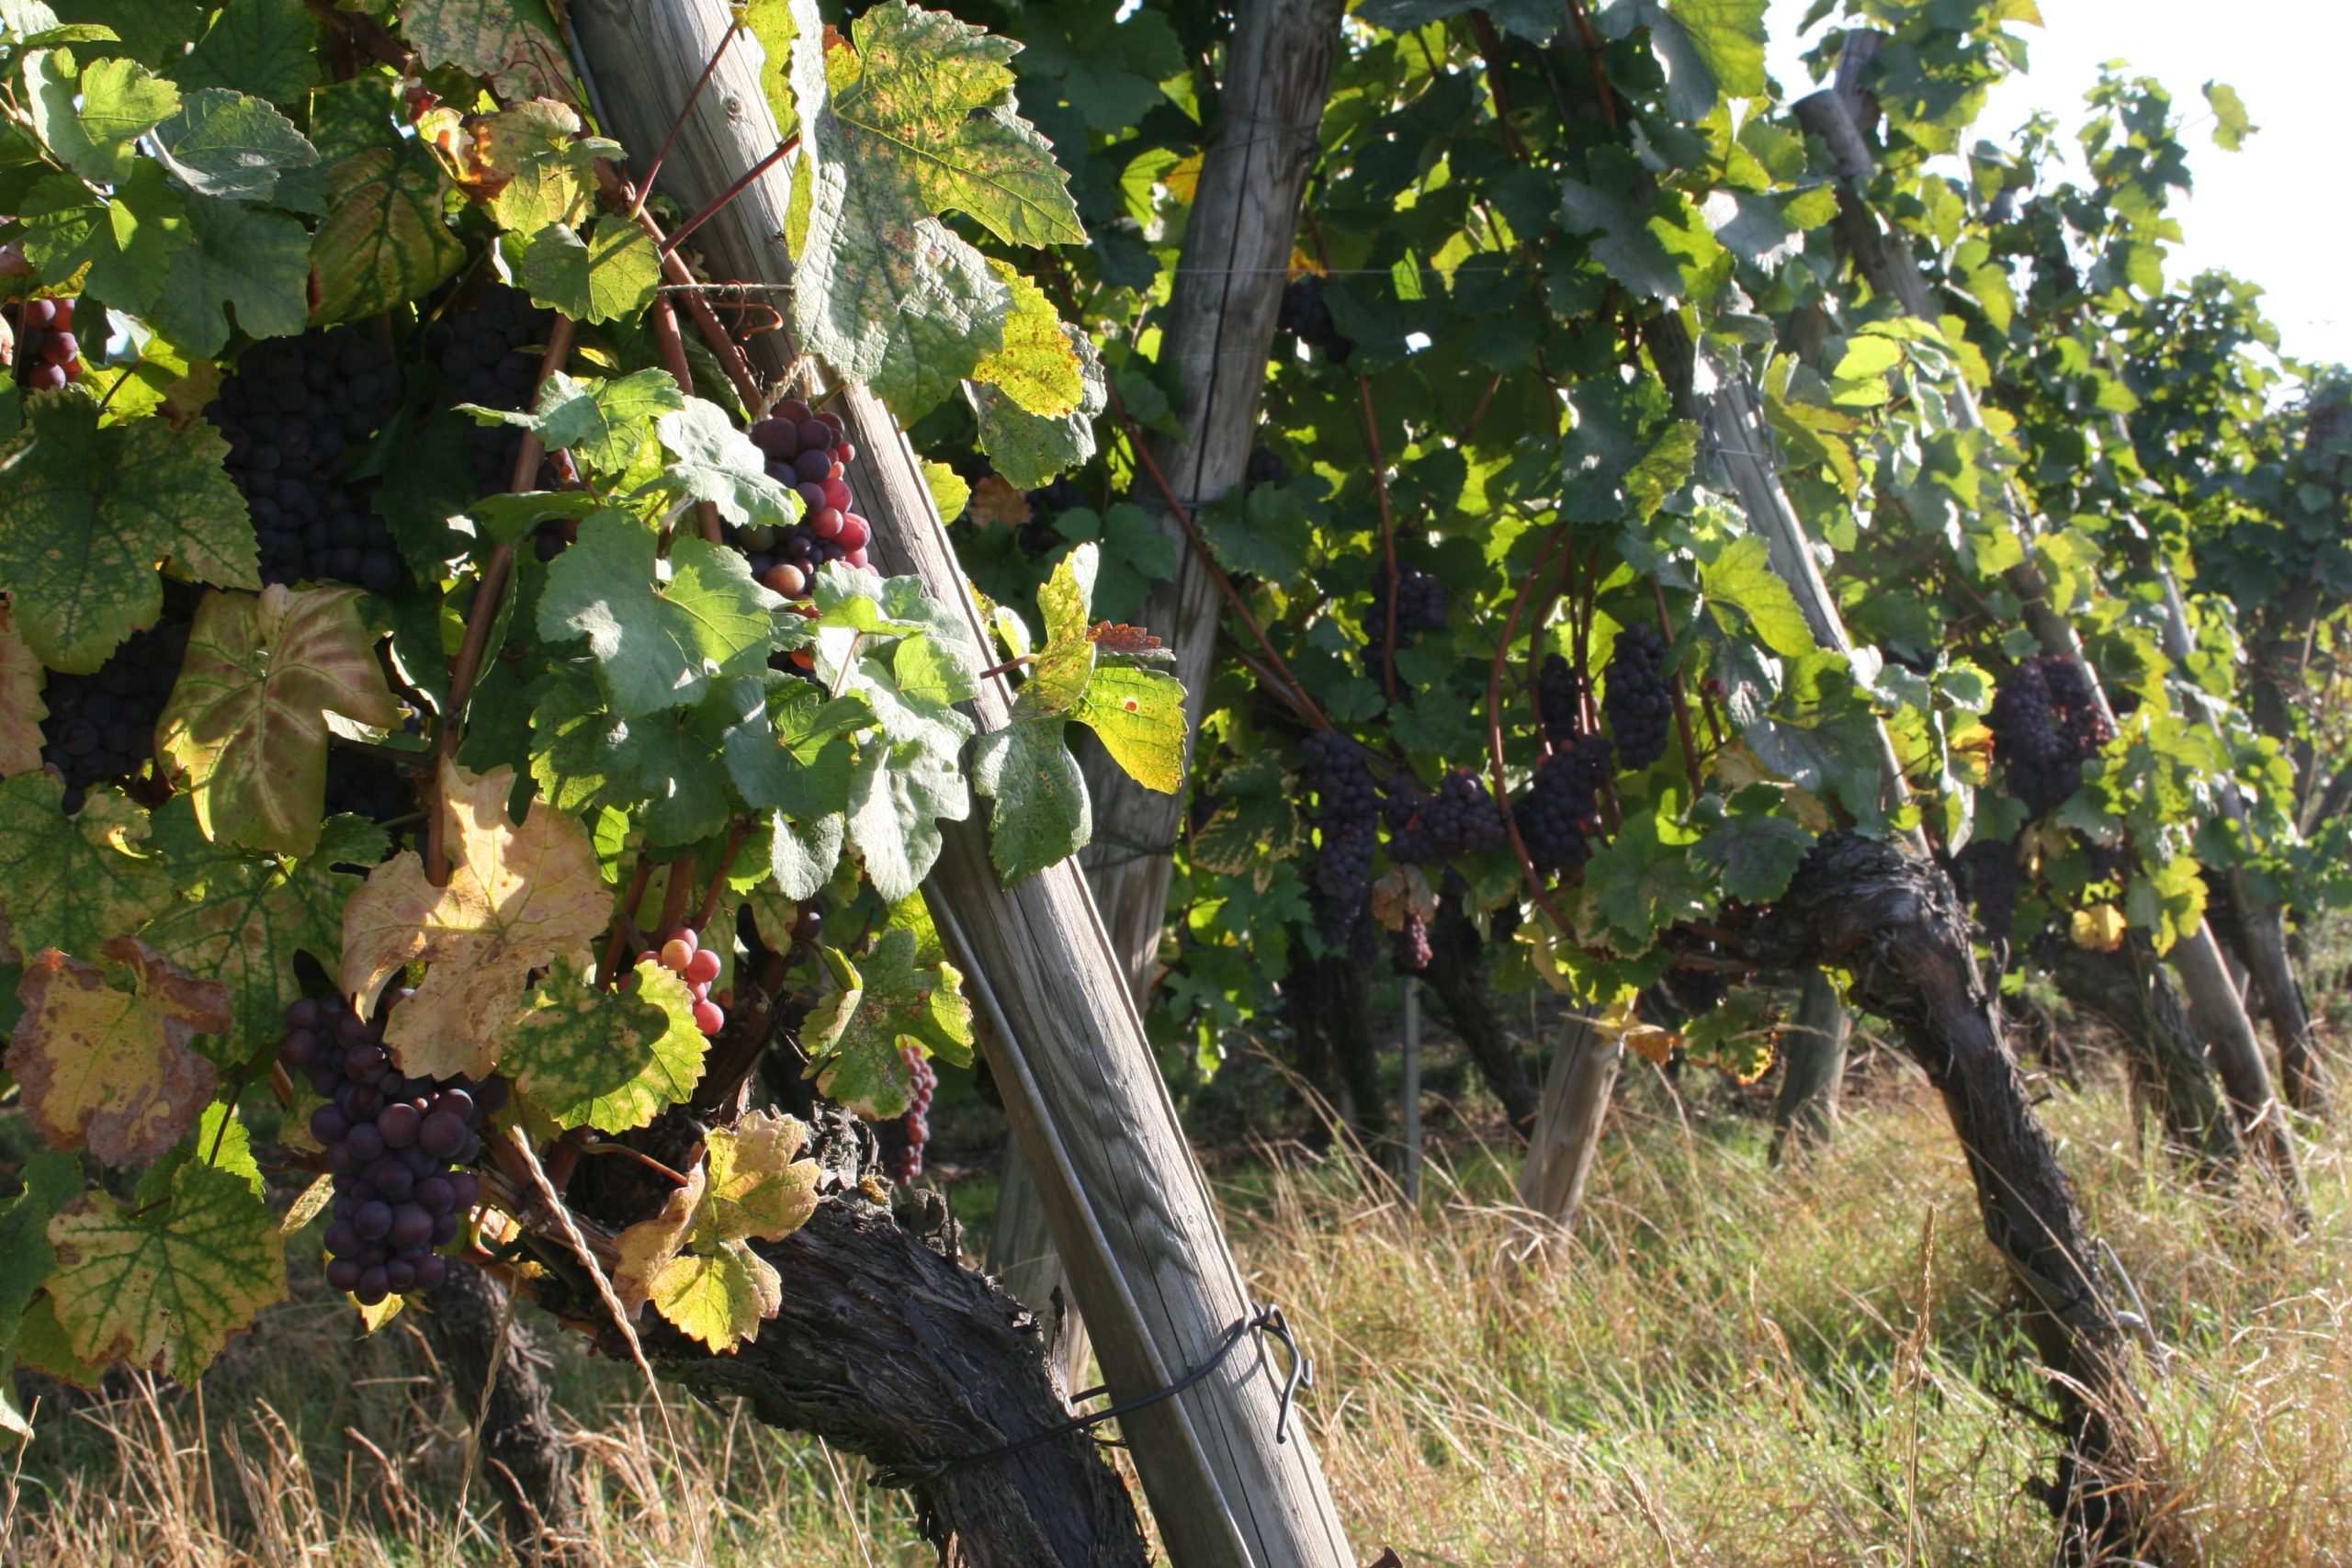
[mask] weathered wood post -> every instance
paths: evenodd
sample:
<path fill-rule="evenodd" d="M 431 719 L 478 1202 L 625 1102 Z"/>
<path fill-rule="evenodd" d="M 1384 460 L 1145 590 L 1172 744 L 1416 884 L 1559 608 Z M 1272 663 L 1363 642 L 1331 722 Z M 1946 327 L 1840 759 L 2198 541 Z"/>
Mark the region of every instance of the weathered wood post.
<path fill-rule="evenodd" d="M 1121 959 L 1098 917 L 1076 862 L 1067 862 L 1005 891 L 989 861 L 983 821 L 952 824 L 926 891 L 948 949 L 967 976 L 983 1041 L 1115 1399 L 1128 1400 L 1170 1385 L 1205 1361 L 1252 1307 L 1210 1194 L 1159 1076 Z M 1171 1561 L 1181 1565 L 1335 1568 L 1354 1562 L 1300 1420 L 1277 1442 L 1281 1359 L 1254 1336 L 1202 1382 L 1122 1422 Z M 658 146 L 733 20 L 724 0 L 573 0 L 570 16 L 610 130 L 641 155 Z M 912 449 L 878 399 L 852 384 L 835 400 L 862 455 L 854 485 L 880 569 L 919 576 L 933 597 L 962 611 L 976 647 L 989 642 Z M 773 151 L 781 139 L 761 87 L 762 51 L 743 38 L 726 53 L 672 147 L 662 181 L 684 203 L 706 201 Z M 780 167 L 753 181 L 695 236 L 718 276 L 771 285 L 788 281 L 787 175 Z M 1006 724 L 1010 694 L 999 680 L 970 706 L 982 731 Z M 786 350 L 771 333 L 750 345 L 778 374 Z"/>

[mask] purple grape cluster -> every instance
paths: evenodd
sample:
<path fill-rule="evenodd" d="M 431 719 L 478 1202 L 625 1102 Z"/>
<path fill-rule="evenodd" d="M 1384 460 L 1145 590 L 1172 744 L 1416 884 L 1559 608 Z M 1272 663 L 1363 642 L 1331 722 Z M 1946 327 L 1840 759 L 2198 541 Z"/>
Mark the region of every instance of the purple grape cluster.
<path fill-rule="evenodd" d="M 1392 794 L 1385 806 L 1390 831 L 1389 846 L 1392 858 L 1400 863 L 1429 864 L 1450 862 L 1465 855 L 1501 850 L 1509 841 L 1509 832 L 1500 808 L 1477 773 L 1459 766 L 1449 773 L 1433 793 L 1422 797 L 1416 787 Z"/>
<path fill-rule="evenodd" d="M 1540 872 L 1557 874 L 1577 871 L 1589 859 L 1600 823 L 1599 795 L 1614 773 L 1613 745 L 1606 736 L 1594 732 L 1574 735 L 1542 762 L 1525 795 L 1515 805 L 1513 814 L 1531 859 Z"/>
<path fill-rule="evenodd" d="M 34 391 L 58 389 L 79 378 L 84 368 L 75 334 L 73 330 L 76 301 L 70 298 L 28 299 L 17 311 L 15 368 L 21 386 Z"/>
<path fill-rule="evenodd" d="M 339 472 L 346 446 L 368 439 L 392 419 L 402 400 L 401 375 L 389 349 L 356 329 L 345 327 L 254 344 L 244 351 L 205 413 L 229 444 L 226 468 L 246 502 L 260 551 L 262 581 L 274 584 L 326 579 L 359 584 L 373 592 L 390 592 L 401 583 L 401 562 L 390 531 L 370 504 L 373 483 L 346 483 Z"/>
<path fill-rule="evenodd" d="M 512 412 L 525 412 L 532 401 L 554 315 L 535 306 L 524 291 L 499 285 L 481 291 L 469 307 L 443 315 L 428 339 L 428 348 L 445 377 L 447 401 Z M 509 491 L 524 432 L 509 425 L 471 427 L 467 438 L 479 496 Z"/>
<path fill-rule="evenodd" d="M 856 458 L 855 446 L 845 438 L 843 422 L 837 413 L 815 413 L 804 400 L 787 400 L 751 428 L 750 436 L 766 457 L 769 475 L 797 491 L 805 506 L 801 522 L 787 528 L 756 525 L 735 530 L 732 542 L 745 554 L 753 575 L 773 591 L 791 599 L 806 598 L 818 568 L 840 559 L 862 570 L 869 570 L 867 549 L 872 532 L 866 519 L 850 510 L 853 501 L 845 478 L 846 465 Z"/>
<path fill-rule="evenodd" d="M 1338 731 L 1321 730 L 1307 735 L 1303 746 L 1309 767 L 1309 785 L 1318 803 L 1313 818 L 1321 838 L 1313 875 L 1321 898 L 1317 923 L 1326 940 L 1338 946 L 1347 942 L 1362 918 L 1369 897 L 1371 868 L 1377 850 L 1379 793 L 1359 743 Z"/>
<path fill-rule="evenodd" d="M 879 1122 L 876 1127 L 884 1164 L 894 1180 L 905 1185 L 920 1179 L 923 1169 L 923 1150 L 931 1136 L 928 1115 L 938 1084 L 937 1074 L 919 1046 L 901 1044 L 900 1051 L 909 1071 L 911 1088 L 910 1107 L 902 1115 Z"/>
<path fill-rule="evenodd" d="M 1666 646 L 1661 632 L 1654 626 L 1638 622 L 1617 632 L 1608 669 L 1602 707 L 1622 766 L 1631 773 L 1645 769 L 1665 754 L 1675 705 L 1672 685 L 1664 670 Z"/>
<path fill-rule="evenodd" d="M 2006 966 L 2012 925 L 2022 883 L 2016 842 L 1979 838 L 1970 841 L 1951 862 L 1951 872 L 1957 890 L 1972 906 L 1983 934 Z"/>
<path fill-rule="evenodd" d="M 1547 655 L 1539 669 L 1537 680 L 1537 696 L 1540 717 L 1544 736 L 1556 747 L 1573 742 L 1581 729 L 1583 716 L 1580 686 L 1572 665 L 1557 652 Z"/>
<path fill-rule="evenodd" d="M 2040 816 L 2058 807 L 2081 785 L 2083 762 L 2113 738 L 2113 728 L 2101 707 L 2087 673 L 2079 661 L 2062 655 L 2046 655 L 2024 662 L 1999 690 L 1985 717 L 2009 793 Z"/>
<path fill-rule="evenodd" d="M 1391 960 L 1393 968 L 1399 973 L 1419 974 L 1427 969 L 1433 957 L 1427 922 L 1417 909 L 1408 909 L 1402 925 L 1395 936 Z"/>
<path fill-rule="evenodd" d="M 406 993 L 389 993 L 372 1026 L 340 1000 L 299 999 L 287 1010 L 288 1032 L 279 1045 L 279 1062 L 328 1100 L 310 1116 L 310 1131 L 326 1151 L 326 1165 L 334 1183 L 326 1238 L 328 1283 L 372 1307 L 393 1294 L 435 1288 L 446 1277 L 447 1260 L 435 1250 L 457 1239 L 464 1214 L 479 1200 L 478 1178 L 463 1168 L 481 1153 L 478 1123 L 503 1100 L 504 1082 L 494 1077 L 477 1087 L 463 1077 L 437 1081 L 402 1076 L 391 1064 L 381 1040 L 383 1023 Z"/>
<path fill-rule="evenodd" d="M 1338 329 L 1324 293 L 1323 278 L 1308 274 L 1286 284 L 1278 310 L 1277 331 L 1293 334 L 1302 343 L 1318 350 L 1334 364 L 1343 364 L 1351 355 L 1355 344 Z"/>
<path fill-rule="evenodd" d="M 67 810 L 77 810 L 87 786 L 134 773 L 154 752 L 153 728 L 175 684 L 187 648 L 189 631 L 185 626 L 168 625 L 133 635 L 96 671 L 88 674 L 49 673 L 43 695 L 49 716 L 41 723 L 43 761 L 64 775 Z"/>
<path fill-rule="evenodd" d="M 1446 623 L 1447 594 L 1443 583 L 1434 575 L 1408 564 L 1399 566 L 1396 575 L 1396 630 L 1400 638 L 1442 628 Z M 1366 626 L 1375 645 L 1386 635 L 1390 581 L 1385 570 L 1376 573 Z"/>

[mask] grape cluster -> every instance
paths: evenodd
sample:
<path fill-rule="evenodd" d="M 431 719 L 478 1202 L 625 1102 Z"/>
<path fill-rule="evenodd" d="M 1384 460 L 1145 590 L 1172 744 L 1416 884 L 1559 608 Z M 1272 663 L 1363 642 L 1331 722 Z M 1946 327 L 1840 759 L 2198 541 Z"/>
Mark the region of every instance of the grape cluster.
<path fill-rule="evenodd" d="M 899 1048 L 910 1076 L 910 1094 L 909 1109 L 900 1116 L 878 1123 L 876 1130 L 884 1164 L 893 1179 L 903 1184 L 917 1180 L 923 1171 L 923 1150 L 930 1138 L 928 1115 L 938 1084 L 937 1074 L 918 1045 L 905 1044 Z"/>
<path fill-rule="evenodd" d="M 1646 768 L 1665 754 L 1674 709 L 1673 688 L 1663 669 L 1667 649 L 1661 633 L 1653 626 L 1638 622 L 1617 632 L 1607 672 L 1607 687 L 1602 705 L 1622 767 L 1634 773 Z"/>
<path fill-rule="evenodd" d="M 2081 784 L 2083 762 L 2113 738 L 2113 727 L 2100 706 L 2087 673 L 2078 661 L 2062 655 L 2047 655 L 2024 662 L 1999 690 L 1986 717 L 2010 794 L 2040 816 L 2061 805 Z"/>
<path fill-rule="evenodd" d="M 2016 843 L 1979 838 L 1972 840 L 1953 859 L 1951 869 L 1957 890 L 1969 901 L 1988 942 L 2005 957 L 2022 881 Z"/>
<path fill-rule="evenodd" d="M 493 1078 L 477 1086 L 462 1076 L 442 1080 L 405 1077 L 392 1065 L 381 1042 L 383 1024 L 406 992 L 388 993 L 372 1026 L 341 1000 L 300 999 L 287 1010 L 288 1032 L 278 1046 L 279 1063 L 328 1100 L 310 1116 L 310 1132 L 322 1146 L 334 1187 L 325 1243 L 328 1283 L 369 1306 L 413 1290 L 431 1290 L 445 1279 L 447 1260 L 435 1250 L 454 1241 L 479 1195 L 478 1178 L 463 1168 L 481 1155 L 480 1121 L 504 1100 L 504 1081 Z"/>
<path fill-rule="evenodd" d="M 347 484 L 337 475 L 346 444 L 367 440 L 390 421 L 401 401 L 401 378 L 390 353 L 367 334 L 347 327 L 255 344 L 243 352 L 206 413 L 229 444 L 226 466 L 247 504 L 261 552 L 261 578 L 271 584 L 330 578 L 386 593 L 400 584 L 400 559 L 389 527 L 370 508 L 371 484 Z"/>
<path fill-rule="evenodd" d="M 1323 730 L 1308 734 L 1303 745 L 1309 767 L 1310 786 L 1319 801 L 1314 818 L 1321 835 L 1314 881 L 1322 899 L 1317 922 L 1326 940 L 1336 945 L 1345 942 L 1358 924 L 1369 897 L 1371 869 L 1377 847 L 1378 791 L 1358 742 L 1336 731 Z"/>
<path fill-rule="evenodd" d="M 1600 827 L 1599 795 L 1614 773 L 1613 746 L 1608 737 L 1595 732 L 1574 735 L 1542 762 L 1527 793 L 1514 807 L 1514 816 L 1530 857 L 1540 872 L 1561 874 L 1577 870 L 1591 857 L 1593 837 Z"/>
<path fill-rule="evenodd" d="M 869 570 L 866 547 L 872 533 L 866 519 L 851 511 L 852 497 L 844 478 L 846 465 L 856 457 L 854 446 L 843 435 L 843 423 L 837 413 L 814 413 L 805 401 L 786 400 L 751 429 L 750 436 L 766 457 L 768 475 L 797 492 L 805 506 L 800 523 L 782 529 L 763 525 L 735 529 L 732 541 L 746 556 L 752 574 L 773 591 L 791 599 L 806 598 L 819 567 L 837 559 Z"/>
<path fill-rule="evenodd" d="M 1392 857 L 1398 862 L 1422 864 L 1450 862 L 1463 856 L 1502 849 L 1509 841 L 1509 832 L 1500 807 L 1489 793 L 1484 781 L 1470 769 L 1458 767 L 1451 771 L 1434 792 L 1424 797 L 1415 789 L 1392 794 L 1386 804 Z"/>
<path fill-rule="evenodd" d="M 1281 483 L 1290 477 L 1288 466 L 1280 456 L 1268 447 L 1259 446 L 1252 448 L 1247 458 L 1243 481 L 1245 491 L 1253 490 L 1264 484 Z"/>
<path fill-rule="evenodd" d="M 131 774 L 153 753 L 153 729 L 176 679 L 189 637 L 187 626 L 169 625 L 133 635 L 96 671 L 88 674 L 50 673 L 43 694 L 49 715 L 42 722 L 42 760 L 64 776 L 68 810 L 78 809 L 84 791 L 91 784 Z"/>
<path fill-rule="evenodd" d="M 1427 923 L 1419 910 L 1408 908 L 1400 930 L 1396 934 L 1391 962 L 1394 969 L 1400 973 L 1418 974 L 1427 969 L 1433 956 Z"/>
<path fill-rule="evenodd" d="M 83 369 L 78 342 L 73 330 L 76 300 L 70 299 L 29 299 L 18 311 L 16 367 L 18 381 L 28 390 L 53 390 L 80 377 Z"/>
<path fill-rule="evenodd" d="M 329 749 L 325 778 L 325 809 L 329 815 L 348 813 L 379 823 L 408 816 L 418 810 L 411 773 L 380 753 L 336 745 Z"/>
<path fill-rule="evenodd" d="M 1556 746 L 1571 744 L 1580 733 L 1582 722 L 1581 691 L 1574 669 L 1563 656 L 1555 652 L 1548 655 L 1538 670 L 1537 696 L 1542 728 L 1546 738 Z"/>
<path fill-rule="evenodd" d="M 1396 576 L 1396 632 L 1402 637 L 1442 628 L 1446 623 L 1447 592 L 1438 577 L 1408 564 L 1399 566 Z M 1390 584 L 1385 570 L 1376 573 L 1367 625 L 1375 644 L 1386 636 Z"/>
<path fill-rule="evenodd" d="M 522 290 L 500 285 L 482 291 L 469 308 L 447 313 L 437 323 L 427 345 L 445 377 L 447 401 L 519 412 L 531 405 L 554 312 L 538 309 Z M 468 437 L 478 495 L 490 495 L 510 490 L 524 433 L 510 425 L 473 426 Z"/>
<path fill-rule="evenodd" d="M 698 1031 L 706 1036 L 716 1036 L 723 1026 L 726 1017 L 719 1004 L 709 999 L 708 989 L 724 966 L 718 952 L 701 948 L 696 932 L 692 928 L 681 926 L 673 932 L 658 952 L 639 953 L 638 963 L 658 963 L 686 981 L 693 1002 L 693 1017 Z"/>
<path fill-rule="evenodd" d="M 1301 343 L 1317 349 L 1335 364 L 1343 364 L 1351 355 L 1355 344 L 1338 330 L 1325 296 L 1323 279 L 1312 275 L 1292 280 L 1285 288 L 1278 310 L 1277 331 L 1294 334 Z"/>

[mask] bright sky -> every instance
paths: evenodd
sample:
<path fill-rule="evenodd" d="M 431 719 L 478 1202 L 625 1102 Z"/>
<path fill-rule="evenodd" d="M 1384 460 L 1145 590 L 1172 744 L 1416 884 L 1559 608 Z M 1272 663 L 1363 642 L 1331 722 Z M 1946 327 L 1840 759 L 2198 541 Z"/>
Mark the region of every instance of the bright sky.
<path fill-rule="evenodd" d="M 2030 43 L 2030 73 L 1996 91 L 1975 134 L 1997 140 L 2040 109 L 2055 113 L 2070 139 L 2101 62 L 2119 58 L 2165 85 L 2185 119 L 2195 191 L 2177 211 L 2186 239 L 2172 254 L 2170 271 L 2182 280 L 2205 268 L 2223 268 L 2265 288 L 2265 310 L 2280 328 L 2284 351 L 2300 357 L 2352 363 L 2352 209 L 2339 196 L 2335 159 L 2345 146 L 2346 61 L 2352 58 L 2352 6 L 2335 0 L 2040 0 L 2045 27 L 2016 28 Z M 1792 96 L 1809 80 L 1798 58 L 1815 39 L 1793 36 L 1809 0 L 1770 0 L 1771 70 Z M 2235 86 L 2259 130 L 2234 154 L 2215 147 L 2201 87 L 2210 79 Z"/>

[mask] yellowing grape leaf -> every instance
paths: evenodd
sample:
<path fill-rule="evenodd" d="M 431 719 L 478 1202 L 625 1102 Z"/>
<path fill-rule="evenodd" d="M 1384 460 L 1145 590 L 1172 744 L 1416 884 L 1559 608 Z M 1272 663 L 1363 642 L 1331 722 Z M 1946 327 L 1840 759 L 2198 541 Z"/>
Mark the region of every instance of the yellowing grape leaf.
<path fill-rule="evenodd" d="M 687 1185 L 673 1190 L 661 1212 L 653 1217 L 625 1228 L 615 1238 L 616 1259 L 610 1277 L 616 1295 L 629 1312 L 635 1314 L 650 1299 L 653 1280 L 682 1250 L 699 1208 L 708 1179 L 707 1168 L 698 1165 L 688 1174 Z"/>
<path fill-rule="evenodd" d="M 741 1242 L 729 1242 L 708 1255 L 685 1253 L 668 1261 L 651 1281 L 650 1299 L 661 1314 L 684 1333 L 721 1353 L 755 1337 L 760 1321 L 774 1315 L 782 1304 L 782 1281 L 775 1268 Z"/>
<path fill-rule="evenodd" d="M 514 1014 L 498 1048 L 498 1061 L 519 1091 L 562 1127 L 587 1125 L 610 1134 L 646 1124 L 663 1106 L 684 1100 L 698 1081 L 707 1042 L 693 1022 L 691 996 L 681 977 L 654 962 L 639 963 L 631 990 L 606 992 L 560 964 L 533 993 L 526 1009 Z"/>
<path fill-rule="evenodd" d="M 42 739 L 40 725 L 48 713 L 41 694 L 46 672 L 14 628 L 8 611 L 0 606 L 0 777 L 13 776 L 40 767 Z"/>
<path fill-rule="evenodd" d="M 658 965 L 642 967 L 634 998 L 660 1015 L 662 1022 L 639 1071 L 616 1087 L 564 1110 L 557 1119 L 565 1126 L 585 1123 L 611 1133 L 646 1125 L 666 1107 L 686 1101 L 700 1081 L 709 1042 L 694 1023 L 692 997 L 681 976 Z"/>
<path fill-rule="evenodd" d="M 797 1159 L 805 1141 L 805 1130 L 797 1120 L 786 1114 L 752 1111 L 732 1127 L 714 1128 L 709 1135 L 707 1157 L 708 1180 L 691 1231 L 695 1246 L 708 1248 L 726 1243 L 752 1240 L 777 1241 L 799 1228 L 814 1211 L 820 1169 L 814 1159 Z"/>
<path fill-rule="evenodd" d="M 261 1308 L 286 1298 L 287 1285 L 283 1243 L 268 1208 L 238 1175 L 190 1158 L 173 1174 L 168 1198 L 133 1213 L 107 1193 L 86 1193 L 53 1217 L 47 1231 L 60 1260 L 48 1292 L 72 1355 L 87 1363 L 129 1362 L 193 1382 L 234 1332 L 247 1325 Z"/>
<path fill-rule="evenodd" d="M 359 590 L 337 587 L 298 591 L 273 584 L 257 596 L 209 593 L 195 617 L 185 663 L 160 723 L 158 748 L 193 797 L 198 825 L 207 837 L 300 856 L 315 848 L 323 814 L 329 711 L 380 729 L 399 727 L 402 711 L 389 688 L 357 606 Z"/>
<path fill-rule="evenodd" d="M 632 1311 L 650 1300 L 667 1321 L 718 1351 L 754 1337 L 759 1324 L 781 1306 L 781 1280 L 775 1269 L 748 1246 L 752 1240 L 777 1241 L 803 1224 L 816 1207 L 819 1168 L 814 1160 L 798 1158 L 806 1134 L 799 1122 L 789 1116 L 760 1111 L 711 1132 L 704 1167 L 673 1195 L 658 1216 L 621 1233 L 614 1280 L 616 1293 Z"/>
<path fill-rule="evenodd" d="M 160 863 L 136 851 L 149 834 L 148 815 L 111 787 L 91 789 L 80 812 L 69 819 L 62 813 L 62 780 L 43 770 L 0 781 L 0 914 L 8 918 L 17 946 L 27 953 L 51 946 L 77 954 L 95 955 L 107 939 L 137 931 L 173 901 L 173 882 Z"/>
<path fill-rule="evenodd" d="M 944 961 L 929 967 L 919 964 L 915 933 L 902 927 L 887 931 L 860 964 L 830 948 L 823 950 L 836 987 L 807 1018 L 801 1038 L 821 1092 L 858 1113 L 876 1118 L 903 1114 L 910 1104 L 910 1075 L 900 1052 L 902 1040 L 913 1039 L 930 1053 L 960 1064 L 970 1060 L 970 1010 L 960 993 L 961 974 Z"/>
<path fill-rule="evenodd" d="M 1183 685 L 1173 676 L 1161 671 L 1122 665 L 1097 665 L 1071 716 L 1089 727 L 1120 767 L 1145 788 L 1173 794 L 1182 784 L 1186 730 Z"/>
<path fill-rule="evenodd" d="M 433 887 L 416 853 L 405 851 L 375 869 L 345 908 L 340 984 L 364 1012 L 391 976 L 414 961 L 431 965 L 415 993 L 393 1013 L 385 1041 L 403 1072 L 421 1077 L 484 1076 L 492 1068 L 505 1021 L 520 1003 L 528 972 L 565 958 L 584 970 L 592 940 L 606 924 L 611 903 L 585 829 L 577 818 L 535 807 L 518 827 L 507 816 L 514 770 L 502 767 L 480 776 L 447 760 L 440 765 L 439 792 L 452 867 L 447 887 Z"/>
<path fill-rule="evenodd" d="M 2114 905 L 2103 903 L 2094 907 L 2075 911 L 2070 919 L 2070 937 L 2076 946 L 2097 952 L 2115 952 L 2121 946 L 2128 928 L 2126 917 Z"/>
<path fill-rule="evenodd" d="M 1062 330 L 1057 313 L 1040 288 L 1001 258 L 989 258 L 989 267 L 1011 290 L 1011 307 L 1004 320 L 1002 345 L 982 357 L 971 373 L 974 379 L 993 383 L 1022 409 L 1032 414 L 1048 418 L 1070 414 L 1078 406 L 1084 389 L 1081 361 Z"/>
<path fill-rule="evenodd" d="M 427 68 L 448 64 L 484 80 L 505 100 L 573 96 L 564 45 L 543 0 L 403 0 L 400 6 L 401 33 Z"/>
<path fill-rule="evenodd" d="M 104 1164 L 118 1166 L 152 1162 L 175 1145 L 213 1097 L 219 1077 L 211 1063 L 187 1047 L 193 1034 L 227 1032 L 233 1021 L 224 987 L 191 978 L 135 938 L 116 938 L 100 951 L 127 969 L 136 993 L 115 989 L 98 968 L 48 947 L 29 955 L 17 991 L 25 1007 L 4 1060 L 20 1084 L 32 1126 L 43 1139 L 61 1150 L 86 1146 Z"/>

